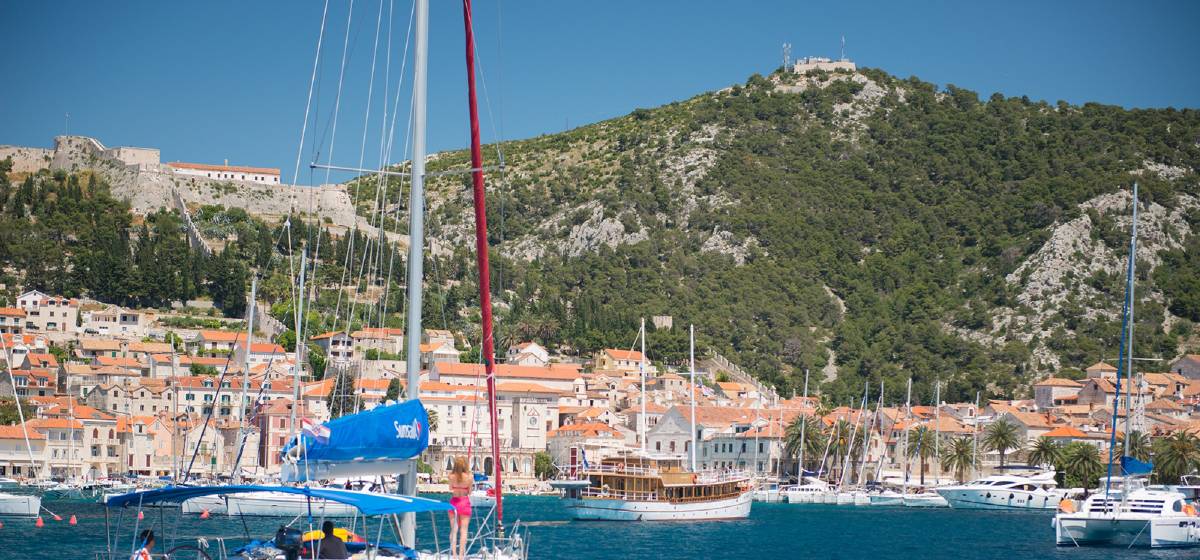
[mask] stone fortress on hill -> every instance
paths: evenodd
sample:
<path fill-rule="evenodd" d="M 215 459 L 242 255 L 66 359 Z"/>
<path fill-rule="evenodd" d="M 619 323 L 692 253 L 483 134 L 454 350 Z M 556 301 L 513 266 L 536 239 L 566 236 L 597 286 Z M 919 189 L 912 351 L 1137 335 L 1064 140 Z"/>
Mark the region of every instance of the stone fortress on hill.
<path fill-rule="evenodd" d="M 330 228 L 343 230 L 356 226 L 371 233 L 374 229 L 355 213 L 351 198 L 343 185 L 324 185 L 313 187 L 282 184 L 279 168 L 272 168 L 173 162 L 162 164 L 159 149 L 136 147 L 107 147 L 96 139 L 83 136 L 56 136 L 52 148 L 12 146 L 0 146 L 0 159 L 12 158 L 14 172 L 34 173 L 42 169 L 73 171 L 92 170 L 109 183 L 113 196 L 128 201 L 135 213 L 144 214 L 163 208 L 193 209 L 205 204 L 219 204 L 229 208 L 241 207 L 251 214 L 266 218 L 281 218 L 292 211 L 314 219 L 318 213 Z"/>

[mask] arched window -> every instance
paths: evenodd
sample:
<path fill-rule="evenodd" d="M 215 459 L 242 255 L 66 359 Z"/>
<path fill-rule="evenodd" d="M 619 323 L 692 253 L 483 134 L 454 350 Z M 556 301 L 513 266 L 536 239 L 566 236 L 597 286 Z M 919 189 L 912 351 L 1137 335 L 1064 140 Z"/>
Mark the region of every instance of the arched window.
<path fill-rule="evenodd" d="M 493 461 L 491 457 L 484 458 L 484 466 L 483 470 L 484 474 L 488 476 L 492 476 L 493 474 L 492 470 L 493 466 Z"/>
<path fill-rule="evenodd" d="M 533 470 L 533 463 L 531 459 L 525 458 L 523 466 L 523 472 L 526 474 L 532 474 Z"/>
<path fill-rule="evenodd" d="M 518 472 L 518 462 L 516 458 L 513 458 L 511 462 L 512 467 L 510 472 L 514 473 Z"/>
<path fill-rule="evenodd" d="M 115 434 L 114 430 L 110 429 L 108 433 L 108 438 L 110 439 L 114 439 L 115 435 Z"/>
<path fill-rule="evenodd" d="M 676 442 L 672 440 L 669 444 L 669 451 L 674 452 L 676 449 Z"/>
<path fill-rule="evenodd" d="M 98 439 L 99 435 L 98 429 L 94 428 L 93 431 L 93 437 L 94 439 Z"/>

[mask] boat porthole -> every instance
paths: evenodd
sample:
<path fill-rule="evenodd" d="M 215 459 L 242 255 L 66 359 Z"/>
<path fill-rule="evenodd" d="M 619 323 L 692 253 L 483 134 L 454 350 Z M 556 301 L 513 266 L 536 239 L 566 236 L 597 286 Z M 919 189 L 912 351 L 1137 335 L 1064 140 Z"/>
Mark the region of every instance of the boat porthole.
<path fill-rule="evenodd" d="M 987 493 L 985 497 L 990 499 L 991 497 L 990 491 L 989 493 Z"/>

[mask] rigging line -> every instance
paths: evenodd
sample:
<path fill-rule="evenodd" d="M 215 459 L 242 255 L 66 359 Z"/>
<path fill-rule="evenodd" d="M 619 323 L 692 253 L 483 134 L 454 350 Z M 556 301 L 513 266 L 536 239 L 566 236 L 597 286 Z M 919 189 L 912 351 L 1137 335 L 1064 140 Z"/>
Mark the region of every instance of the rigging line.
<path fill-rule="evenodd" d="M 326 159 L 331 165 L 336 144 L 336 136 L 337 128 L 340 112 L 340 102 L 343 92 L 344 76 L 346 65 L 346 57 L 349 46 L 351 31 L 351 27 L 354 4 L 354 0 L 349 0 L 347 13 L 346 28 L 344 33 L 343 50 L 340 63 L 338 82 L 335 97 L 335 105 L 332 120 L 332 128 L 328 153 Z M 325 174 L 324 183 L 329 183 L 330 171 L 327 169 Z M 376 38 L 378 35 L 378 25 L 377 27 Z"/>
<path fill-rule="evenodd" d="M 383 201 L 387 199 L 381 196 L 381 190 L 385 192 L 388 178 L 383 172 L 385 165 L 385 154 L 388 150 L 387 121 L 388 123 L 388 104 L 390 81 L 393 28 L 394 19 L 393 14 L 394 2 L 393 7 L 389 9 L 389 20 L 386 53 L 386 61 L 384 67 L 384 94 L 382 98 L 383 114 L 380 129 L 378 159 L 380 171 L 376 178 L 376 188 L 373 200 L 372 213 L 370 217 L 374 222 L 378 239 L 374 253 L 371 260 L 371 271 L 367 274 L 369 290 L 376 285 L 378 268 L 376 262 L 381 255 L 386 239 L 386 233 L 383 228 Z M 373 314 L 377 305 L 372 305 L 366 312 L 365 324 L 369 326 Z"/>
<path fill-rule="evenodd" d="M 406 71 L 413 24 L 415 17 L 415 2 L 410 13 L 410 19 L 401 60 L 401 66 L 392 106 L 391 119 L 388 129 L 387 152 L 379 167 L 383 168 L 385 162 L 391 159 L 395 136 L 395 124 L 398 113 L 398 106 Z M 395 216 L 393 222 L 397 235 L 399 234 L 400 222 L 399 218 L 403 207 L 404 179 L 400 178 L 397 182 L 397 200 L 395 206 Z M 386 315 L 388 297 L 390 296 L 390 289 L 393 278 L 394 263 L 398 250 L 392 252 L 389 260 L 388 277 L 384 291 L 384 302 L 381 313 Z M 409 155 L 411 135 L 413 104 L 410 99 L 410 108 L 402 156 Z M 390 177 L 386 179 L 390 185 Z M 386 230 L 386 221 L 383 226 Z M 407 272 L 406 265 L 404 269 Z"/>
<path fill-rule="evenodd" d="M 324 5 L 318 40 L 314 60 L 308 95 L 308 99 L 306 103 L 305 112 L 300 141 L 297 152 L 293 175 L 293 201 L 292 206 L 294 212 L 294 205 L 295 185 L 299 170 L 310 113 L 314 86 L 316 82 L 317 70 L 322 45 L 325 31 L 329 2 L 330 1 L 326 0 Z"/>

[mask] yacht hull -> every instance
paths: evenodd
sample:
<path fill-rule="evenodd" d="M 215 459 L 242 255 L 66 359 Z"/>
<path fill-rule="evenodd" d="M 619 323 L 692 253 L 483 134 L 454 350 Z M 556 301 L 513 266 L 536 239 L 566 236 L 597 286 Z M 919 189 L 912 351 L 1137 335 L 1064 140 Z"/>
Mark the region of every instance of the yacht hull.
<path fill-rule="evenodd" d="M 952 487 L 935 490 L 948 504 L 950 508 L 961 509 L 1004 510 L 1027 511 L 1044 511 L 1055 510 L 1062 497 L 1062 493 L 1018 491 L 1002 490 L 998 492 L 990 490 L 973 488 L 956 488 Z"/>
<path fill-rule="evenodd" d="M 575 519 L 586 520 L 633 521 L 679 521 L 702 520 L 741 519 L 749 516 L 752 502 L 752 492 L 747 491 L 737 496 L 725 499 L 701 502 L 675 503 L 655 501 L 636 501 L 617 499 L 591 498 L 580 499 L 572 498 L 566 499 L 566 507 L 572 514 Z"/>
<path fill-rule="evenodd" d="M 936 494 L 930 495 L 910 495 L 903 497 L 903 506 L 913 508 L 935 508 L 948 507 L 947 500 Z"/>
<path fill-rule="evenodd" d="M 33 495 L 8 494 L 0 494 L 0 516 L 36 517 L 41 507 L 41 497 Z"/>
<path fill-rule="evenodd" d="M 1135 516 L 1095 516 L 1084 514 L 1060 514 L 1055 518 L 1056 544 L 1066 546 L 1103 544 L 1126 546 L 1148 546 L 1152 548 L 1171 548 L 1200 546 L 1200 518 L 1183 516 L 1161 517 Z"/>

